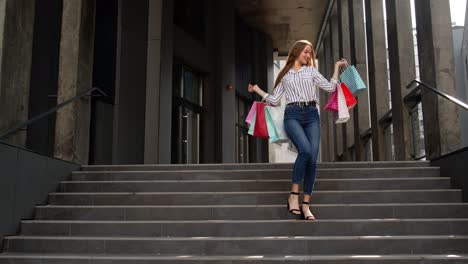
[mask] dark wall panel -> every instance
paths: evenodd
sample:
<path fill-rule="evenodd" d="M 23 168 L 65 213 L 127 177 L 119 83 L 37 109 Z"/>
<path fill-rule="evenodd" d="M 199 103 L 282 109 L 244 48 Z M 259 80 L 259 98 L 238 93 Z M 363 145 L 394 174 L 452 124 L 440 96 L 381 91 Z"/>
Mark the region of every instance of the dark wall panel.
<path fill-rule="evenodd" d="M 93 86 L 99 88 L 108 95 L 104 97 L 93 98 L 92 105 L 91 130 L 90 133 L 90 156 L 89 164 L 112 164 L 113 117 L 114 113 L 116 74 L 117 46 L 118 1 L 110 1 L 98 0 L 96 3 L 96 15 L 95 38 L 94 54 L 93 77 Z"/>
<path fill-rule="evenodd" d="M 2 143 L 0 143 L 0 166 L 2 169 L 0 173 L 0 244 L 4 236 L 17 234 L 20 220 L 25 219 L 32 219 L 34 216 L 34 206 L 46 203 L 48 193 L 57 190 L 60 181 L 68 179 L 72 172 L 79 169 L 80 165 L 60 160 Z"/>
<path fill-rule="evenodd" d="M 462 149 L 446 155 L 440 157 L 431 161 L 431 165 L 434 166 L 440 167 L 440 172 L 441 176 L 446 177 L 451 177 L 452 187 L 463 190 L 463 201 L 468 203 L 468 179 L 467 175 L 468 167 L 468 147 Z"/>
<path fill-rule="evenodd" d="M 35 9 L 35 15 L 32 62 L 31 71 L 30 97 L 29 104 L 29 118 L 47 111 L 56 105 L 56 98 L 58 83 L 58 74 L 60 46 L 62 11 L 63 0 L 36 0 Z M 29 149 L 49 155 L 53 155 L 54 149 L 55 123 L 56 116 L 53 114 L 48 117 L 32 125 L 28 128 L 27 145 Z"/>
<path fill-rule="evenodd" d="M 116 91 L 113 144 L 113 163 L 120 164 L 142 164 L 144 160 L 145 108 L 146 82 L 147 50 L 148 26 L 148 0 L 141 1 L 123 0 L 119 0 L 119 6 L 118 43 L 117 52 Z"/>

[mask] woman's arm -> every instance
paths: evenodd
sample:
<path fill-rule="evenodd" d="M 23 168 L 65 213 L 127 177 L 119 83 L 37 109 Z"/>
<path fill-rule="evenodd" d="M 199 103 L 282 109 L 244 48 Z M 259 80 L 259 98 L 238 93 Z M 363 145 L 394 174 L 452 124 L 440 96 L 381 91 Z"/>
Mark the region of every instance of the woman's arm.
<path fill-rule="evenodd" d="M 338 79 L 339 73 L 340 67 L 341 67 L 347 64 L 347 62 L 345 59 L 341 59 L 341 60 L 336 62 L 335 65 L 333 75 L 330 81 L 330 82 L 323 77 L 316 69 L 312 67 L 312 74 L 313 80 L 316 86 L 326 91 L 331 92 L 335 91 L 337 83 L 338 85 L 339 83 Z"/>
<path fill-rule="evenodd" d="M 257 85 L 253 85 L 249 84 L 248 91 L 251 92 L 255 92 L 265 100 L 265 102 L 269 103 L 269 104 L 277 106 L 280 105 L 281 99 L 282 94 L 283 96 L 284 91 L 283 86 L 281 81 L 273 91 L 273 94 L 271 95 L 265 92 Z"/>

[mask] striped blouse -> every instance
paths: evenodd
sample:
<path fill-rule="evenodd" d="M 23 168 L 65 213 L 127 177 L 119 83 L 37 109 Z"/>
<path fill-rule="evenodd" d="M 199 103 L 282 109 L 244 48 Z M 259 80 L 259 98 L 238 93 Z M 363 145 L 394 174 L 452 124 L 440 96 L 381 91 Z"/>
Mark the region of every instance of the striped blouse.
<path fill-rule="evenodd" d="M 285 75 L 281 81 L 274 90 L 273 95 L 267 94 L 264 95 L 264 101 L 272 105 L 279 105 L 283 94 L 286 96 L 286 103 L 297 102 L 302 102 L 313 101 L 318 102 L 318 97 L 316 87 L 318 87 L 328 92 L 332 92 L 336 90 L 336 85 L 340 82 L 332 78 L 329 83 L 313 66 L 303 66 L 296 72 L 291 68 Z"/>

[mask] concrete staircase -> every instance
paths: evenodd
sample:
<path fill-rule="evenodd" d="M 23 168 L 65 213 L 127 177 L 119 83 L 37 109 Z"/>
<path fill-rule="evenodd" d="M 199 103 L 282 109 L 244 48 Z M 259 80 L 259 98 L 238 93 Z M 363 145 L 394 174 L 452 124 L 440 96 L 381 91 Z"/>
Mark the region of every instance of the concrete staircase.
<path fill-rule="evenodd" d="M 50 194 L 48 206 L 37 206 L 35 219 L 22 221 L 20 235 L 7 237 L 4 242 L 0 263 L 71 263 L 82 264 L 129 263 L 147 264 L 152 263 L 220 263 L 224 264 L 311 263 L 325 264 L 338 263 L 354 264 L 361 263 L 393 263 L 411 264 L 468 263 L 468 204 L 461 202 L 461 190 L 450 189 L 450 179 L 441 177 L 439 170 L 424 162 L 391 162 L 387 163 L 320 163 L 311 209 L 319 220 L 313 222 L 300 220 L 287 213 L 286 207 L 292 164 L 202 165 L 180 166 L 169 165 L 149 166 L 144 165 L 126 166 L 86 166 L 80 171 L 72 174 L 70 180 L 60 184 L 60 192 Z"/>

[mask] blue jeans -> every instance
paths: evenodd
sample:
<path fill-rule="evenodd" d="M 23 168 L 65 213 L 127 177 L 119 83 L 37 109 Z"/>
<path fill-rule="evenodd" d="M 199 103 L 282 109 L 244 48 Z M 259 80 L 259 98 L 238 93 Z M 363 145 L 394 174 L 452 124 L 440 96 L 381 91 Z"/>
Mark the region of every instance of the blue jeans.
<path fill-rule="evenodd" d="M 311 194 L 315 180 L 317 163 L 316 163 L 318 155 L 320 139 L 320 120 L 317 108 L 313 106 L 287 106 L 285 110 L 284 121 L 285 130 L 292 142 L 296 147 L 298 151 L 298 155 L 294 165 L 292 179 L 292 183 L 297 184 L 301 184 L 302 180 L 304 181 L 304 194 Z"/>

